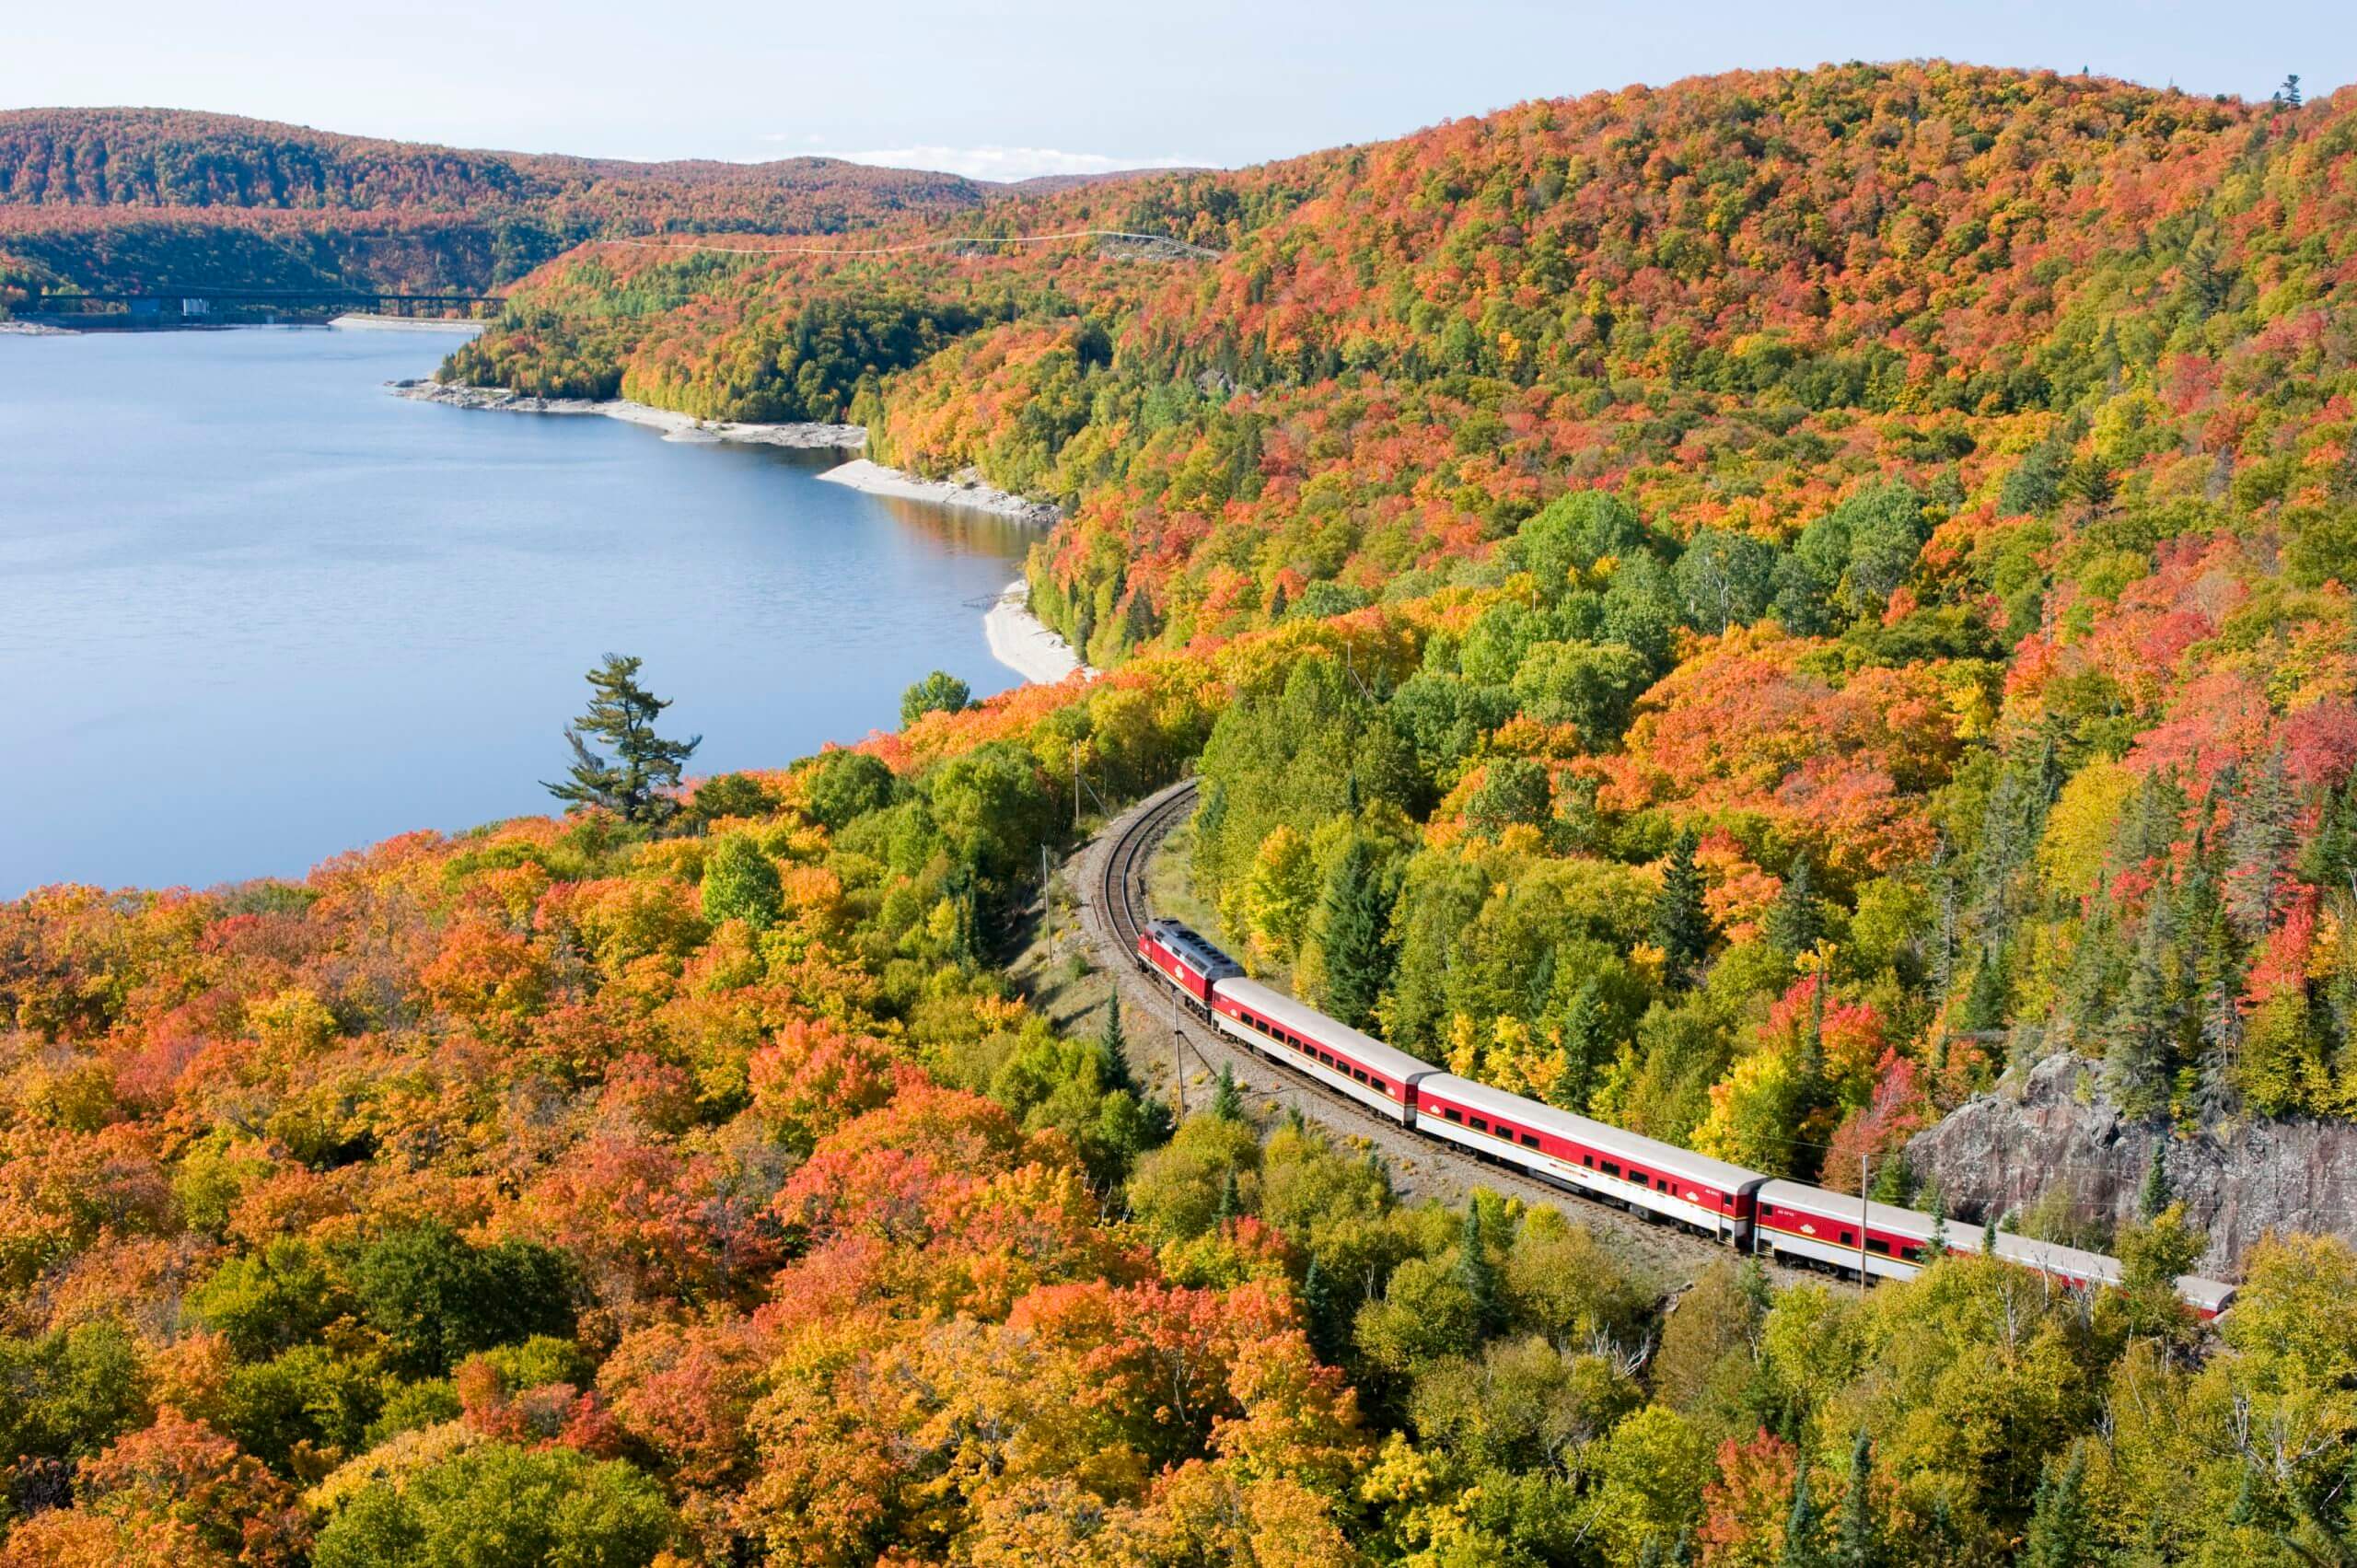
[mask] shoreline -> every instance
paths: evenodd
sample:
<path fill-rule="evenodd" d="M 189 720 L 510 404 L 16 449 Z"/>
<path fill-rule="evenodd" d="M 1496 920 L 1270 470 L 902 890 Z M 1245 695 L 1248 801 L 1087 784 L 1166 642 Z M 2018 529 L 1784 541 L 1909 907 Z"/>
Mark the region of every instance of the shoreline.
<path fill-rule="evenodd" d="M 866 433 L 862 426 L 816 424 L 766 424 L 705 421 L 624 400 L 544 399 L 504 389 L 455 387 L 420 378 L 387 382 L 391 394 L 412 401 L 466 409 L 563 415 L 598 415 L 659 430 L 666 440 L 707 444 L 736 443 L 854 453 L 865 447 Z M 987 486 L 970 470 L 953 480 L 926 480 L 854 456 L 815 477 L 869 494 L 981 511 L 1035 525 L 1051 526 L 1062 518 L 1061 508 Z M 984 636 L 993 659 L 1032 684 L 1054 684 L 1077 672 L 1091 679 L 1097 674 L 1062 638 L 1029 611 L 1028 580 L 1019 576 L 1002 592 L 983 616 Z"/>
<path fill-rule="evenodd" d="M 859 457 L 819 474 L 819 479 L 871 494 L 986 512 L 1028 523 L 1050 527 L 1062 518 L 1062 509 L 1050 503 L 1035 501 L 989 486 L 970 468 L 951 480 L 927 480 Z"/>
<path fill-rule="evenodd" d="M 509 389 L 452 386 L 414 378 L 385 383 L 391 394 L 412 401 L 471 410 L 559 415 L 596 415 L 656 429 L 668 440 L 702 444 L 766 445 L 795 449 L 855 451 L 864 447 L 866 434 L 862 426 L 821 424 L 752 424 L 706 421 L 625 400 L 553 399 L 520 394 Z"/>
<path fill-rule="evenodd" d="M 1057 684 L 1076 673 L 1088 679 L 1099 673 L 1083 662 L 1068 643 L 1028 610 L 1028 580 L 1019 576 L 1008 585 L 983 617 L 985 635 L 993 659 L 1022 675 L 1028 683 Z"/>
<path fill-rule="evenodd" d="M 365 312 L 347 312 L 326 322 L 329 327 L 342 330 L 463 332 L 469 335 L 479 334 L 488 323 L 482 320 L 442 318 L 408 318 Z"/>

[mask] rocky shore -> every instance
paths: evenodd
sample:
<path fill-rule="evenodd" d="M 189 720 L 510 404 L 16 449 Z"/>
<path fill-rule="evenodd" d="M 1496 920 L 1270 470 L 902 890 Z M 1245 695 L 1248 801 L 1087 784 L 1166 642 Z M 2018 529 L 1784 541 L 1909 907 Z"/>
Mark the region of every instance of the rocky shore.
<path fill-rule="evenodd" d="M 624 400 L 551 399 L 518 393 L 509 389 L 446 385 L 424 379 L 403 379 L 386 384 L 394 395 L 419 401 L 475 410 L 563 415 L 598 415 L 657 429 L 670 441 L 764 445 L 800 449 L 854 451 L 865 446 L 865 433 L 862 426 L 827 424 L 756 424 L 698 420 L 691 416 Z"/>

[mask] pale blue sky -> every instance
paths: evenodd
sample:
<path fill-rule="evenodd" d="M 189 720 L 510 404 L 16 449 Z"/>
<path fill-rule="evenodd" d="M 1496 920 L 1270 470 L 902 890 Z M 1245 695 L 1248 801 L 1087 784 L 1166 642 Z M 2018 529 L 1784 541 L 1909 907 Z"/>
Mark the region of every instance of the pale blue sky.
<path fill-rule="evenodd" d="M 2262 98 L 2293 70 L 2312 96 L 2357 78 L 2357 7 L 2318 0 L 2225 5 L 2130 0 L 1571 0 L 1551 6 L 1508 0 L 1010 0 L 962 5 L 932 0 L 420 0 L 356 8 L 330 0 L 53 1 L 11 7 L 0 52 L 0 106 L 143 103 L 241 112 L 344 131 L 472 145 L 651 158 L 694 156 L 749 160 L 817 151 L 998 177 L 1161 161 L 1238 164 L 1389 134 L 1516 102 L 1738 67 L 1929 55 L 2121 75 L 2140 81 Z"/>

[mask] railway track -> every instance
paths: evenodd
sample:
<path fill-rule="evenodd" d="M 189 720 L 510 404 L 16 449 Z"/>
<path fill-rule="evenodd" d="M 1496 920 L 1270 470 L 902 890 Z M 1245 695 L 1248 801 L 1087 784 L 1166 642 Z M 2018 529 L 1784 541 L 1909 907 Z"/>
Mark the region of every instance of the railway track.
<path fill-rule="evenodd" d="M 1080 855 L 1081 920 L 1101 967 L 1113 977 L 1115 994 L 1122 999 L 1134 1073 L 1150 1083 L 1166 1079 L 1183 1105 L 1190 1062 L 1210 1074 L 1225 1066 L 1246 1092 L 1268 1104 L 1294 1109 L 1334 1133 L 1373 1146 L 1389 1160 L 1399 1191 L 1458 1202 L 1477 1185 L 1560 1210 L 1657 1275 L 1665 1294 L 1681 1287 L 1710 1262 L 1732 1256 L 1727 1248 L 1677 1227 L 1538 1180 L 1515 1167 L 1418 1135 L 1353 1100 L 1276 1064 L 1179 1008 L 1176 993 L 1138 959 L 1137 937 L 1151 916 L 1145 872 L 1156 850 L 1194 809 L 1199 784 L 1190 777 L 1150 796 L 1114 820 Z M 1762 1259 L 1771 1277 L 1784 1282 L 1802 1277 L 1779 1262 Z"/>

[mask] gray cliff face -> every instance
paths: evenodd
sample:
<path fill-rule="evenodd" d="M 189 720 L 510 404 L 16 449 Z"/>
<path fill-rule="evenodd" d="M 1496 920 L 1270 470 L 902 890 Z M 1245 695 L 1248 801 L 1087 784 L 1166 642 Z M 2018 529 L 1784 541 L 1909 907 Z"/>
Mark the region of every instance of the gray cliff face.
<path fill-rule="evenodd" d="M 2357 1242 L 2357 1124 L 2312 1121 L 2230 1122 L 2191 1138 L 2177 1137 L 2163 1123 L 2128 1120 L 2102 1098 L 2096 1066 L 2064 1052 L 2042 1060 L 2026 1074 L 1971 1101 L 1910 1142 L 1907 1156 L 1917 1174 L 1937 1181 L 1952 1213 L 1977 1222 L 1991 1210 L 2025 1210 L 2058 1183 L 2068 1187 L 2076 1212 L 2111 1224 L 2132 1218 L 2156 1140 L 2165 1140 L 2165 1167 L 2172 1193 L 2211 1237 L 2201 1271 L 2232 1278 L 2243 1254 L 2269 1230 L 2329 1233 Z"/>

